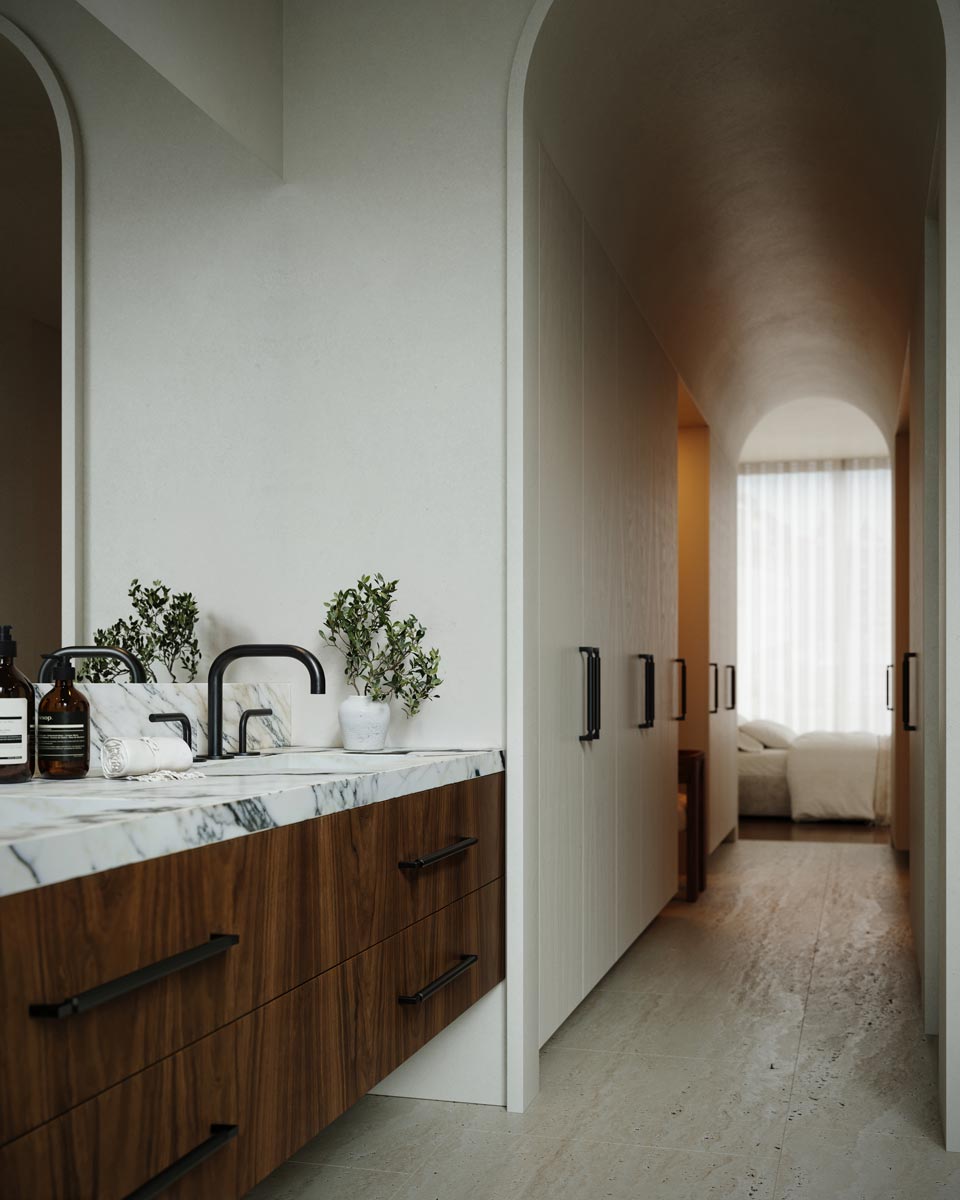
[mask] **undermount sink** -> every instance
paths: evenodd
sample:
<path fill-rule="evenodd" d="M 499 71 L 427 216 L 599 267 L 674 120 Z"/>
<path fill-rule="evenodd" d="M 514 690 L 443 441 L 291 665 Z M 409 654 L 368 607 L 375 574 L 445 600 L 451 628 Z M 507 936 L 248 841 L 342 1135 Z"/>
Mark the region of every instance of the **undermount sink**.
<path fill-rule="evenodd" d="M 202 762 L 196 764 L 199 770 L 208 775 L 292 774 L 314 775 L 329 774 L 357 774 L 413 766 L 430 756 L 421 754 L 383 752 L 375 753 L 348 752 L 340 750 L 280 750 L 253 756 L 242 756 L 228 759 Z"/>

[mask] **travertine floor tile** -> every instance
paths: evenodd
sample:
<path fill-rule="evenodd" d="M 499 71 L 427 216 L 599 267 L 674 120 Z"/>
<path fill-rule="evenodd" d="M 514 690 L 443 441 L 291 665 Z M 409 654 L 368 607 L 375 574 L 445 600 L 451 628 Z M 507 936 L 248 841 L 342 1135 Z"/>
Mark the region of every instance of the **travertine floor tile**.
<path fill-rule="evenodd" d="M 404 1175 L 338 1167 L 288 1163 L 280 1167 L 246 1196 L 248 1200 L 391 1200 L 409 1177 Z"/>
<path fill-rule="evenodd" d="M 777 1158 L 750 1161 L 713 1153 L 702 1154 L 645 1149 L 601 1143 L 515 1137 L 466 1131 L 454 1137 L 414 1179 L 402 1187 L 396 1200 L 630 1200 L 768 1200 L 772 1195 Z"/>
<path fill-rule="evenodd" d="M 781 1161 L 776 1200 L 956 1200 L 960 1195 L 960 1155 L 948 1155 L 938 1146 L 920 1145 L 898 1138 L 862 1135 L 854 1145 L 841 1148 L 832 1147 L 817 1136 L 808 1139 L 789 1130 Z"/>

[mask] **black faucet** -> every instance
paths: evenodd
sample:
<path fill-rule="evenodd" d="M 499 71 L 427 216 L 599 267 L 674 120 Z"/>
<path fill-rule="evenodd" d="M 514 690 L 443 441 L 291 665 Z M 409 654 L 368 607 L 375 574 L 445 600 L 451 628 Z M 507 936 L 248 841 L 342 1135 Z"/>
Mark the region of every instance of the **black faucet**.
<path fill-rule="evenodd" d="M 316 695 L 325 693 L 325 676 L 320 662 L 310 651 L 298 646 L 282 644 L 237 645 L 224 651 L 211 664 L 208 675 L 208 740 L 207 757 L 213 759 L 223 758 L 223 722 L 222 695 L 223 675 L 226 668 L 237 659 L 252 657 L 277 657 L 290 658 L 302 663 L 310 677 L 310 693 Z"/>
<path fill-rule="evenodd" d="M 118 647 L 104 646 L 70 646 L 61 648 L 45 656 L 38 674 L 38 683 L 50 682 L 56 659 L 74 660 L 78 658 L 105 658 L 119 660 L 129 671 L 131 683 L 147 683 L 147 673 L 141 661 L 134 655 Z"/>

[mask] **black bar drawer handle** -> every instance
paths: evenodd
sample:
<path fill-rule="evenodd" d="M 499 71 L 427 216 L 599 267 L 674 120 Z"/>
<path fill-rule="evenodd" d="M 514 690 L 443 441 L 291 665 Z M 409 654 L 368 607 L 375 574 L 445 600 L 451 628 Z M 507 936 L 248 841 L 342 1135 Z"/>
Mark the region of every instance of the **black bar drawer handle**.
<path fill-rule="evenodd" d="M 918 731 L 918 726 L 913 717 L 911 710 L 910 665 L 911 660 L 915 660 L 919 657 L 916 652 L 905 652 L 902 661 L 902 709 L 903 729 L 908 732 Z"/>
<path fill-rule="evenodd" d="M 653 654 L 641 653 L 636 656 L 643 664 L 644 690 L 643 719 L 637 726 L 641 730 L 653 728 L 655 723 L 655 659 Z"/>
<path fill-rule="evenodd" d="M 709 672 L 710 678 L 709 687 L 711 694 L 711 702 L 708 714 L 713 715 L 719 712 L 719 664 L 712 661 L 709 665 Z"/>
<path fill-rule="evenodd" d="M 680 668 L 680 690 L 681 694 L 680 699 L 680 711 L 676 719 L 681 722 L 685 721 L 687 716 L 687 666 L 686 659 L 681 657 L 673 660 Z"/>
<path fill-rule="evenodd" d="M 475 837 L 464 837 L 451 844 L 434 852 L 412 860 L 401 860 L 397 866 L 402 869 L 420 869 L 428 867 L 444 860 L 463 853 L 472 846 L 478 844 L 479 839 Z"/>
<path fill-rule="evenodd" d="M 586 656 L 586 728 L 584 733 L 578 739 L 582 742 L 598 740 L 601 732 L 601 659 L 599 647 L 579 646 L 579 653 Z"/>
<path fill-rule="evenodd" d="M 154 963 L 111 981 L 54 1004 L 30 1004 L 29 1017 L 62 1019 L 88 1011 L 174 973 L 223 953 L 239 943 L 239 934 L 213 934 L 208 942 Z"/>
<path fill-rule="evenodd" d="M 210 1126 L 211 1136 L 205 1141 L 128 1195 L 124 1200 L 151 1200 L 158 1196 L 237 1136 L 239 1126 L 227 1124 L 215 1124 Z"/>
<path fill-rule="evenodd" d="M 726 678 L 727 701 L 724 706 L 727 711 L 731 711 L 737 708 L 737 683 L 736 676 L 737 674 L 735 665 L 728 665 L 725 668 Z"/>
<path fill-rule="evenodd" d="M 895 709 L 893 694 L 893 678 L 895 671 L 895 664 L 889 664 L 886 669 L 886 710 L 892 713 Z"/>
<path fill-rule="evenodd" d="M 478 960 L 478 955 L 474 954 L 461 956 L 460 962 L 416 993 L 409 995 L 400 994 L 397 1002 L 402 1005 L 414 1005 L 421 1004 L 435 994 L 449 985 L 471 968 Z"/>

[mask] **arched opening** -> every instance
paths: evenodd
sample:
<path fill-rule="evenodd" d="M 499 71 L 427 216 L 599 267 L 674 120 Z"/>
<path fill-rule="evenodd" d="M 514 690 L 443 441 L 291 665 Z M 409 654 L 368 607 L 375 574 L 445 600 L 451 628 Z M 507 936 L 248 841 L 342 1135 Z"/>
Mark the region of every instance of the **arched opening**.
<path fill-rule="evenodd" d="M 0 147 L 4 163 L 4 185 L 0 189 L 3 235 L 0 251 L 0 323 L 6 488 L 14 503 L 5 546 L 5 569 L 0 578 L 0 608 L 5 622 L 14 624 L 22 664 L 33 674 L 43 652 L 76 638 L 82 594 L 79 565 L 81 560 L 80 476 L 78 215 L 79 205 L 76 140 L 70 108 L 54 72 L 38 48 L 11 22 L 0 16 Z"/>
<path fill-rule="evenodd" d="M 737 465 L 745 436 L 769 410 L 811 397 L 842 396 L 870 416 L 889 447 L 901 428 L 904 358 L 936 259 L 924 253 L 925 226 L 936 225 L 947 174 L 936 139 L 944 102 L 943 32 L 936 3 L 794 7 L 746 2 L 705 14 L 700 5 L 559 2 L 537 6 L 517 53 L 509 121 L 508 419 L 511 504 L 508 608 L 512 754 L 522 770 L 522 803 L 515 805 L 508 1028 L 515 1032 L 508 1067 L 511 1104 L 521 1108 L 535 1087 L 535 1046 L 553 1033 L 604 972 L 590 957 L 604 939 L 615 960 L 665 901 L 662 861 L 672 842 L 669 761 L 680 739 L 668 727 L 623 752 L 638 726 L 631 708 L 642 688 L 626 675 L 646 651 L 668 660 L 676 643 L 675 516 L 656 502 L 669 491 L 678 440 L 677 391 L 692 398 L 702 416 L 710 463 L 710 544 L 726 551 L 718 571 L 710 559 L 710 593 L 735 595 Z M 604 713 L 613 712 L 612 768 L 594 744 L 578 747 L 580 644 L 592 645 L 604 635 L 613 651 L 604 661 Z M 729 610 L 709 633 L 726 643 L 709 665 L 736 669 Z M 628 828 L 621 822 L 627 799 L 658 796 Z M 673 678 L 664 670 L 656 699 L 676 716 Z M 643 468 L 625 484 L 624 453 Z M 602 584 L 611 562 L 619 596 Z M 921 336 L 937 324 L 928 306 Z"/>

